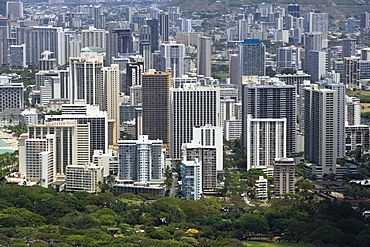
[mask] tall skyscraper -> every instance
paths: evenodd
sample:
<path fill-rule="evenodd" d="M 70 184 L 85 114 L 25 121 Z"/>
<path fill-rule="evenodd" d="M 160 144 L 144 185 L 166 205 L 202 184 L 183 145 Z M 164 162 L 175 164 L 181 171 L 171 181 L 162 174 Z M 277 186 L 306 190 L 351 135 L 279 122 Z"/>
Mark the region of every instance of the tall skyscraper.
<path fill-rule="evenodd" d="M 26 45 L 26 53 L 30 53 L 29 63 L 38 65 L 41 54 L 45 51 L 49 51 L 54 53 L 56 59 L 58 64 L 63 65 L 67 63 L 67 59 L 66 54 L 63 50 L 65 45 L 65 37 L 63 29 L 60 27 L 55 27 L 33 26 L 30 31 L 30 38 L 26 37 L 24 41 Z"/>
<path fill-rule="evenodd" d="M 360 28 L 366 29 L 369 28 L 369 13 L 365 12 L 366 13 L 362 13 L 361 16 L 360 24 Z"/>
<path fill-rule="evenodd" d="M 0 65 L 4 65 L 8 63 L 8 55 L 7 57 L 8 51 L 8 27 L 6 26 L 0 26 Z"/>
<path fill-rule="evenodd" d="M 356 39 L 347 38 L 342 40 L 342 57 L 348 57 L 355 56 L 356 54 Z"/>
<path fill-rule="evenodd" d="M 229 61 L 229 68 L 230 84 L 238 85 L 238 84 L 239 78 L 238 80 L 239 74 L 239 59 L 238 54 L 230 54 Z"/>
<path fill-rule="evenodd" d="M 104 49 L 107 47 L 106 44 L 106 39 L 107 31 L 103 29 L 92 29 L 88 30 L 82 30 L 82 47 L 86 47 L 93 46 L 99 47 Z"/>
<path fill-rule="evenodd" d="M 198 75 L 202 75 L 206 77 L 210 77 L 211 75 L 211 41 L 210 37 L 200 37 L 199 40 L 198 62 Z"/>
<path fill-rule="evenodd" d="M 151 20 L 147 20 L 147 24 L 151 29 L 150 28 L 151 32 L 151 53 L 154 53 L 154 51 L 159 49 L 159 26 L 158 19 L 149 19 Z"/>
<path fill-rule="evenodd" d="M 116 64 L 112 64 L 111 67 L 106 67 L 102 68 L 102 77 L 103 93 L 104 91 L 103 97 L 104 97 L 102 101 L 103 105 L 102 110 L 107 111 L 108 119 L 112 119 L 115 120 L 115 127 L 113 131 L 113 144 L 116 144 L 120 136 L 120 125 L 119 102 L 119 85 L 120 79 L 119 66 Z"/>
<path fill-rule="evenodd" d="M 165 165 L 165 153 L 162 148 L 163 142 L 160 140 L 149 140 L 147 135 L 142 135 L 144 136 L 139 136 L 138 140 L 122 140 L 118 142 L 119 165 L 118 172 L 118 176 L 120 180 L 135 182 L 148 182 L 153 179 L 162 179 L 164 175 Z"/>
<path fill-rule="evenodd" d="M 295 69 L 295 67 L 293 63 L 293 50 L 287 47 L 281 47 L 277 49 L 276 69 L 276 73 L 279 73 L 285 69 Z"/>
<path fill-rule="evenodd" d="M 10 1 L 6 2 L 6 16 L 12 16 L 13 19 L 19 19 L 23 18 L 23 3 L 21 2 L 15 2 Z"/>
<path fill-rule="evenodd" d="M 312 33 L 317 32 L 322 34 L 322 47 L 325 48 L 328 46 L 328 14 L 326 13 L 322 13 L 310 12 L 305 14 L 304 19 L 304 31 L 310 33 Z"/>
<path fill-rule="evenodd" d="M 112 59 L 118 56 L 118 37 L 117 33 L 111 32 L 107 33 L 106 34 L 106 55 L 105 66 L 110 66 L 112 63 Z"/>
<path fill-rule="evenodd" d="M 338 92 L 330 89 L 321 89 L 317 84 L 313 84 L 309 87 L 304 89 L 304 97 L 305 105 L 304 112 L 305 116 L 304 129 L 305 136 L 304 141 L 305 159 L 310 162 L 316 165 L 316 174 L 318 178 L 322 178 L 325 175 L 336 174 L 337 145 L 338 129 L 337 125 L 338 107 Z"/>
<path fill-rule="evenodd" d="M 130 53 L 132 50 L 132 38 L 130 29 L 126 29 L 128 28 L 124 29 L 114 29 L 113 33 L 117 33 L 117 38 L 118 40 L 117 45 L 118 53 Z"/>
<path fill-rule="evenodd" d="M 240 76 L 240 80 L 242 76 L 256 75 L 259 76 L 265 76 L 265 46 L 260 40 L 256 39 L 246 39 L 239 46 Z"/>
<path fill-rule="evenodd" d="M 9 61 L 10 67 L 15 68 L 23 68 L 27 67 L 26 64 L 26 53 L 25 44 L 21 44 L 23 45 L 11 45 L 9 49 Z"/>
<path fill-rule="evenodd" d="M 54 146 L 56 158 L 58 157 L 55 161 L 56 168 L 55 173 L 65 175 L 67 165 L 82 165 L 90 162 L 91 157 L 90 150 L 90 126 L 88 123 L 84 124 L 78 124 L 76 120 L 64 120 L 62 121 L 49 121 L 42 124 L 32 124 L 28 126 L 28 139 L 45 139 L 49 135 L 54 135 L 57 141 Z"/>
<path fill-rule="evenodd" d="M 163 141 L 164 145 L 168 145 L 170 137 L 169 127 L 170 113 L 170 100 L 169 96 L 171 84 L 171 80 L 172 76 L 170 71 L 166 72 L 155 72 L 154 70 L 150 70 L 149 72 L 142 75 L 142 126 L 144 135 L 148 135 L 149 139 L 154 140 L 158 139 Z"/>
<path fill-rule="evenodd" d="M 343 60 L 343 83 L 347 86 L 345 87 L 352 90 L 355 89 L 359 89 L 361 88 L 359 83 L 360 79 L 360 61 L 358 57 L 345 57 Z"/>
<path fill-rule="evenodd" d="M 303 69 L 306 73 L 309 68 L 308 69 L 308 64 L 310 59 L 309 55 L 309 51 L 321 51 L 323 47 L 322 44 L 322 34 L 320 33 L 306 33 L 305 32 L 304 37 L 305 52 L 304 57 Z"/>
<path fill-rule="evenodd" d="M 247 170 L 250 170 L 251 168 L 262 169 L 266 169 L 273 166 L 274 160 L 275 158 L 279 158 L 286 157 L 286 139 L 287 135 L 286 131 L 287 123 L 287 118 L 252 118 L 252 115 L 248 114 L 246 120 L 245 139 L 246 137 L 246 146 Z"/>
<path fill-rule="evenodd" d="M 292 85 L 286 85 L 280 82 L 273 85 L 260 85 L 252 83 L 243 84 L 242 96 L 243 118 L 243 130 L 242 139 L 244 148 L 248 146 L 247 139 L 248 132 L 247 129 L 247 118 L 248 114 L 251 114 L 253 118 L 266 118 L 279 119 L 286 118 L 287 130 L 287 138 L 286 151 L 287 155 L 295 153 L 296 120 L 296 86 Z"/>
<path fill-rule="evenodd" d="M 305 57 L 306 65 L 306 70 L 305 70 L 307 74 L 311 75 L 311 80 L 316 81 L 324 78 L 326 75 L 328 67 L 327 58 L 327 54 L 325 51 L 321 51 L 309 50 L 306 54 L 308 55 Z"/>
<path fill-rule="evenodd" d="M 171 106 L 170 123 L 170 131 L 171 135 L 170 140 L 170 149 L 171 157 L 175 159 L 181 159 L 181 145 L 184 143 L 189 143 L 193 137 L 193 127 L 209 125 L 214 126 L 221 126 L 220 121 L 220 89 L 213 87 L 205 87 L 190 83 L 186 83 L 183 88 L 171 88 L 170 93 Z"/>
<path fill-rule="evenodd" d="M 174 77 L 180 77 L 185 74 L 184 73 L 184 64 L 185 50 L 185 46 L 186 45 L 171 41 L 170 42 L 162 43 L 161 47 L 160 48 L 161 54 L 160 52 L 161 66 L 161 71 L 167 71 L 167 69 L 171 69 L 172 75 Z"/>
<path fill-rule="evenodd" d="M 90 150 L 90 154 L 94 154 L 94 150 L 102 150 L 105 154 L 108 150 L 108 120 L 107 113 L 99 110 L 99 107 L 95 105 L 88 105 L 82 100 L 75 100 L 75 104 L 68 104 L 62 105 L 62 115 L 45 115 L 45 121 L 54 121 L 73 120 L 77 120 L 77 124 L 85 124 L 89 123 L 90 129 L 90 145 L 89 143 Z"/>
<path fill-rule="evenodd" d="M 289 15 L 293 15 L 292 16 L 297 18 L 300 17 L 300 5 L 294 4 L 289 4 L 288 6 L 288 10 L 287 10 Z"/>
<path fill-rule="evenodd" d="M 55 153 L 55 144 L 56 140 L 54 135 L 48 135 L 43 139 L 27 139 L 25 142 L 25 153 L 23 154 L 25 158 L 25 178 L 29 181 L 40 182 L 41 186 L 46 187 L 51 184 L 55 180 L 56 176 L 55 161 L 56 158 Z"/>
<path fill-rule="evenodd" d="M 0 15 L 4 17 L 6 17 L 6 4 L 7 0 L 0 0 Z"/>
<path fill-rule="evenodd" d="M 161 40 L 162 42 L 167 41 L 169 41 L 169 17 L 168 13 L 164 12 L 163 12 L 159 14 L 159 24 L 160 30 L 159 34 L 161 35 Z"/>
<path fill-rule="evenodd" d="M 70 76 L 69 83 L 70 81 L 69 94 L 71 103 L 78 99 L 83 99 L 88 104 L 95 105 L 99 105 L 102 110 L 103 102 L 103 96 L 104 94 L 102 84 L 101 70 L 103 66 L 103 56 L 93 52 L 85 52 L 81 53 L 81 57 L 70 58 Z"/>
<path fill-rule="evenodd" d="M 152 61 L 151 54 L 151 28 L 147 25 L 143 25 L 140 29 L 140 52 L 144 60 L 144 65 L 145 71 L 149 71 L 147 70 L 151 69 L 151 59 Z"/>
<path fill-rule="evenodd" d="M 317 84 L 328 89 L 334 90 L 337 91 L 337 110 L 338 108 L 337 117 L 337 129 L 338 127 L 337 134 L 337 157 L 339 158 L 343 158 L 345 154 L 345 121 L 346 115 L 345 117 L 346 112 L 345 108 L 346 102 L 346 89 L 344 84 L 342 83 L 335 83 L 330 79 L 325 79 L 325 80 L 315 83 Z"/>

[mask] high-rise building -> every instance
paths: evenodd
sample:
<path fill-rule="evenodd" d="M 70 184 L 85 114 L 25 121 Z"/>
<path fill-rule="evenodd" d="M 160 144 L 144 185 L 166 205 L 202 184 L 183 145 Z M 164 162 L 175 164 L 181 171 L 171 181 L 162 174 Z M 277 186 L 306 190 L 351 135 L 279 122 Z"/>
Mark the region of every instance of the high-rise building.
<path fill-rule="evenodd" d="M 342 57 L 348 57 L 355 56 L 356 54 L 356 39 L 347 38 L 342 40 Z"/>
<path fill-rule="evenodd" d="M 171 135 L 170 140 L 170 153 L 172 158 L 177 159 L 181 159 L 181 145 L 184 143 L 189 143 L 193 137 L 193 127 L 209 125 L 214 126 L 221 126 L 220 119 L 220 89 L 211 86 L 205 87 L 190 83 L 186 83 L 183 88 L 171 88 L 170 93 L 171 108 L 170 115 L 170 131 Z"/>
<path fill-rule="evenodd" d="M 119 81 L 120 83 L 119 77 L 120 73 L 119 72 L 119 66 L 116 64 L 112 64 L 111 67 L 106 67 L 102 68 L 102 72 L 101 73 L 102 77 L 103 93 L 104 91 L 103 97 L 102 104 L 103 102 L 102 109 L 103 111 L 107 111 L 108 119 L 115 120 L 115 127 L 113 130 L 113 144 L 116 144 L 120 136 L 120 128 L 119 93 Z"/>
<path fill-rule="evenodd" d="M 118 174 L 119 179 L 131 182 L 148 182 L 153 179 L 162 179 L 164 175 L 165 165 L 165 152 L 162 148 L 163 142 L 160 140 L 149 140 L 147 135 L 139 136 L 138 140 L 120 140 L 118 143 L 119 165 Z"/>
<path fill-rule="evenodd" d="M 364 125 L 358 124 L 360 125 L 356 125 L 346 126 L 345 129 L 345 138 L 346 142 L 345 145 L 345 149 L 347 156 L 352 151 L 354 151 L 359 148 L 365 148 L 369 146 L 370 144 L 370 127 L 367 125 L 362 124 Z"/>
<path fill-rule="evenodd" d="M 171 41 L 170 42 L 162 43 L 161 47 L 160 48 L 161 71 L 165 72 L 167 69 L 171 69 L 172 75 L 174 77 L 180 77 L 185 74 L 184 73 L 184 64 L 185 50 L 185 46 L 186 45 Z"/>
<path fill-rule="evenodd" d="M 25 140 L 24 153 L 20 153 L 25 159 L 25 170 L 23 174 L 28 181 L 39 182 L 42 186 L 47 188 L 54 181 L 56 177 L 55 161 L 57 157 L 56 158 L 55 151 L 55 145 L 56 141 L 54 135 L 48 135 L 42 139 L 29 139 Z"/>
<path fill-rule="evenodd" d="M 95 164 L 89 163 L 82 165 L 68 165 L 66 169 L 66 183 L 65 185 L 66 191 L 72 192 L 75 191 L 85 191 L 91 193 L 96 193 L 101 192 L 101 185 L 103 181 L 103 177 L 104 167 L 102 166 L 96 166 Z"/>
<path fill-rule="evenodd" d="M 151 34 L 150 36 L 151 40 L 150 39 L 151 47 L 151 53 L 154 53 L 154 51 L 159 49 L 159 26 L 158 19 L 149 19 L 151 20 L 147 20 L 147 24 L 150 28 Z"/>
<path fill-rule="evenodd" d="M 304 142 L 304 151 L 306 160 L 313 163 L 316 167 L 316 174 L 318 178 L 323 178 L 325 174 L 329 175 L 332 174 L 336 174 L 337 146 L 338 128 L 337 124 L 338 124 L 337 118 L 338 114 L 338 92 L 334 90 L 319 88 L 319 86 L 315 84 L 311 84 L 309 87 L 304 89 L 304 98 L 305 102 L 304 115 L 305 120 L 304 123 L 304 131 L 305 135 Z"/>
<path fill-rule="evenodd" d="M 7 0 L 0 0 L 0 15 L 4 17 L 8 16 L 6 14 L 6 4 Z"/>
<path fill-rule="evenodd" d="M 63 29 L 60 27 L 55 27 L 33 26 L 30 31 L 30 38 L 25 38 L 24 42 L 22 42 L 26 44 L 26 54 L 30 52 L 29 63 L 38 65 L 41 55 L 44 51 L 48 51 L 53 52 L 57 60 L 57 64 L 63 65 L 67 63 L 67 59 L 65 51 L 65 35 Z M 21 42 L 17 44 L 22 44 Z"/>
<path fill-rule="evenodd" d="M 54 121 L 73 120 L 77 120 L 77 124 L 85 124 L 89 123 L 90 127 L 90 154 L 94 154 L 94 150 L 102 150 L 105 154 L 108 150 L 108 120 L 107 113 L 99 110 L 99 107 L 96 105 L 89 105 L 84 102 L 84 100 L 76 100 L 74 104 L 68 104 L 62 105 L 62 115 L 45 115 L 45 121 Z"/>
<path fill-rule="evenodd" d="M 106 39 L 107 31 L 103 29 L 91 29 L 87 30 L 82 30 L 82 47 L 86 47 L 93 46 L 99 47 L 104 49 L 107 47 L 106 44 Z"/>
<path fill-rule="evenodd" d="M 126 28 L 123 29 L 114 29 L 113 33 L 117 33 L 117 38 L 118 42 L 117 43 L 117 47 L 118 53 L 130 53 L 132 50 L 132 37 L 131 30 Z"/>
<path fill-rule="evenodd" d="M 251 114 L 253 118 L 264 118 L 279 119 L 286 118 L 286 151 L 287 155 L 295 153 L 296 125 L 296 86 L 292 85 L 286 85 L 280 82 L 273 85 L 260 85 L 252 83 L 243 84 L 242 97 L 242 102 L 243 129 L 242 140 L 244 148 L 248 146 L 247 141 L 247 120 L 248 114 Z"/>
<path fill-rule="evenodd" d="M 140 52 L 144 60 L 144 65 L 145 71 L 148 71 L 150 69 L 152 69 L 151 62 L 151 38 L 151 28 L 147 25 L 143 25 L 140 29 Z"/>
<path fill-rule="evenodd" d="M 229 68 L 230 84 L 238 85 L 240 71 L 239 73 L 239 59 L 238 54 L 231 54 L 229 58 Z"/>
<path fill-rule="evenodd" d="M 25 44 L 21 44 L 23 45 L 11 45 L 9 49 L 9 61 L 10 67 L 15 68 L 23 68 L 27 67 L 26 64 L 26 53 Z"/>
<path fill-rule="evenodd" d="M 360 28 L 367 29 L 369 28 L 369 13 L 365 12 L 366 13 L 362 13 L 361 16 L 360 24 Z"/>
<path fill-rule="evenodd" d="M 295 174 L 295 163 L 293 158 L 288 158 L 282 157 L 284 158 L 276 158 L 274 161 L 274 185 L 275 195 L 281 195 L 287 193 L 295 193 L 295 185 L 296 181 Z"/>
<path fill-rule="evenodd" d="M 32 124 L 28 126 L 28 138 L 33 139 L 45 139 L 49 135 L 54 135 L 56 139 L 56 142 L 54 146 L 56 157 L 58 157 L 55 161 L 56 168 L 55 169 L 56 174 L 60 174 L 65 175 L 67 165 L 82 165 L 89 162 L 91 158 L 90 149 L 90 126 L 88 123 L 84 124 L 78 124 L 76 120 L 64 120 L 62 121 L 47 121 L 43 124 Z"/>
<path fill-rule="evenodd" d="M 168 13 L 164 12 L 161 12 L 159 15 L 159 33 L 161 36 L 161 40 L 162 42 L 167 41 L 169 41 L 169 17 Z"/>
<path fill-rule="evenodd" d="M 85 52 L 81 53 L 81 57 L 70 58 L 70 76 L 69 80 L 70 86 L 69 88 L 70 92 L 69 94 L 71 103 L 78 99 L 83 99 L 88 104 L 95 105 L 99 105 L 101 110 L 103 105 L 103 97 L 104 93 L 103 89 L 102 82 L 101 70 L 103 66 L 103 56 L 93 52 Z"/>
<path fill-rule="evenodd" d="M 170 131 L 169 126 L 170 122 L 170 99 L 171 75 L 171 71 L 165 72 L 155 72 L 154 70 L 150 70 L 149 72 L 142 75 L 142 121 L 143 134 L 149 136 L 149 139 L 154 140 L 158 139 L 163 141 L 164 145 L 168 145 L 170 138 Z"/>
<path fill-rule="evenodd" d="M 117 33 L 112 32 L 108 32 L 107 34 L 106 32 L 106 57 L 105 66 L 109 66 L 112 64 L 113 58 L 117 57 L 118 55 L 118 37 Z"/>
<path fill-rule="evenodd" d="M 328 46 L 328 14 L 326 13 L 322 13 L 310 12 L 305 14 L 304 19 L 304 31 L 310 33 L 312 33 L 317 32 L 322 34 L 322 47 L 325 48 Z"/>
<path fill-rule="evenodd" d="M 305 70 L 307 74 L 311 75 L 311 80 L 316 81 L 322 79 L 326 76 L 328 66 L 327 59 L 327 53 L 324 51 L 320 51 L 310 50 L 306 53 L 307 55 L 305 58 L 306 69 Z"/>
<path fill-rule="evenodd" d="M 19 19 L 23 18 L 23 3 L 21 2 L 15 2 L 10 1 L 6 2 L 6 16 L 12 16 L 12 19 Z"/>
<path fill-rule="evenodd" d="M 277 49 L 276 70 L 276 72 L 279 73 L 285 69 L 295 69 L 295 67 L 293 63 L 293 50 L 287 47 L 281 47 Z"/>
<path fill-rule="evenodd" d="M 184 143 L 182 146 L 182 161 L 187 162 L 191 161 L 198 160 L 201 165 L 200 171 L 201 173 L 201 182 L 202 186 L 201 189 L 204 193 L 204 191 L 213 191 L 217 188 L 217 184 L 216 153 L 217 155 L 216 147 L 212 146 L 204 146 L 199 144 L 193 143 Z"/>
<path fill-rule="evenodd" d="M 7 57 L 8 51 L 8 27 L 6 26 L 0 26 L 0 65 L 4 65 L 8 63 L 8 55 Z"/>
<path fill-rule="evenodd" d="M 297 18 L 300 17 L 300 5 L 294 4 L 289 4 L 288 6 L 288 10 L 287 10 L 289 15 L 293 15 L 292 16 Z"/>
<path fill-rule="evenodd" d="M 345 25 L 345 29 L 346 33 L 351 34 L 353 34 L 355 31 L 355 22 L 354 18 L 348 18 L 346 21 Z"/>
<path fill-rule="evenodd" d="M 239 69 L 240 67 L 240 80 L 242 76 L 256 75 L 259 76 L 265 76 L 265 46 L 260 40 L 256 39 L 246 39 L 239 45 L 239 58 L 240 64 Z"/>
<path fill-rule="evenodd" d="M 202 185 L 201 182 L 201 162 L 200 162 L 196 159 L 192 161 L 182 161 L 181 171 L 182 181 L 182 198 L 189 200 L 199 200 L 201 197 L 202 190 L 201 192 Z"/>
<path fill-rule="evenodd" d="M 304 36 L 305 54 L 303 68 L 305 72 L 309 69 L 308 63 L 309 57 L 309 51 L 321 51 L 323 47 L 322 44 L 322 34 L 320 33 L 305 33 Z"/>
<path fill-rule="evenodd" d="M 286 157 L 287 118 L 253 118 L 252 115 L 248 114 L 246 120 L 245 138 L 246 148 L 247 170 L 250 170 L 251 168 L 260 169 L 266 169 L 273 166 L 275 158 L 279 158 Z"/>
<path fill-rule="evenodd" d="M 223 142 L 222 135 L 223 131 L 222 127 L 210 126 L 211 125 L 207 125 L 203 126 L 197 126 L 193 128 L 193 136 L 192 141 L 193 143 L 197 143 L 203 146 L 211 146 L 215 147 L 216 151 L 215 160 L 216 170 L 218 171 L 222 171 L 223 169 Z M 202 161 L 201 159 L 198 160 Z"/>
<path fill-rule="evenodd" d="M 337 110 L 338 108 L 337 117 L 337 129 L 338 127 L 337 134 L 337 158 L 343 158 L 345 154 L 345 123 L 346 115 L 345 117 L 346 95 L 346 89 L 344 84 L 342 83 L 335 83 L 330 79 L 325 79 L 325 80 L 315 83 L 317 84 L 328 89 L 334 90 L 337 91 Z"/>
<path fill-rule="evenodd" d="M 345 87 L 352 90 L 355 89 L 359 89 L 361 88 L 360 83 L 360 58 L 351 56 L 353 57 L 347 57 L 343 58 L 343 83 L 347 86 Z"/>
<path fill-rule="evenodd" d="M 2 112 L 6 109 L 11 108 L 24 108 L 24 88 L 23 83 L 1 83 L 0 86 L 0 112 Z"/>
<path fill-rule="evenodd" d="M 202 75 L 206 77 L 210 77 L 211 75 L 211 41 L 210 37 L 200 37 L 199 39 L 198 64 L 198 75 Z"/>

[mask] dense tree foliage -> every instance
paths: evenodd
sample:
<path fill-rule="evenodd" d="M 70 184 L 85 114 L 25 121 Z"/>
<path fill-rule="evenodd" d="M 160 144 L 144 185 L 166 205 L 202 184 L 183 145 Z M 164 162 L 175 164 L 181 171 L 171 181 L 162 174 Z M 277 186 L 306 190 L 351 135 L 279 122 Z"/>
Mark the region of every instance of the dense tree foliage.
<path fill-rule="evenodd" d="M 227 199 L 221 198 L 204 198 L 198 201 L 190 201 L 179 199 L 141 194 L 114 194 L 110 193 L 92 194 L 77 192 L 73 194 L 57 193 L 39 186 L 25 187 L 10 185 L 0 185 L 0 245 L 26 246 L 26 242 L 32 242 L 31 246 L 50 244 L 54 246 L 100 246 L 104 245 L 115 246 L 243 246 L 242 242 L 252 237 L 268 238 L 280 237 L 280 241 L 304 243 L 313 243 L 318 246 L 367 246 L 370 242 L 370 231 L 365 218 L 348 204 L 323 201 L 307 200 L 302 197 L 272 198 L 268 207 L 250 207 L 235 196 Z M 311 189 L 302 180 L 299 184 L 300 189 Z M 254 172 L 248 175 L 255 176 Z"/>

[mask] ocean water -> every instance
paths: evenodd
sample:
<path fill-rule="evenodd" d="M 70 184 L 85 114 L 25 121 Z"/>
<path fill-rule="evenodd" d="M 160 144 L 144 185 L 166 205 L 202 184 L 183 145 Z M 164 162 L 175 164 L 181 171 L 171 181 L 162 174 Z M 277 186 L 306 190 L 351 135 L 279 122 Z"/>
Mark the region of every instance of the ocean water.
<path fill-rule="evenodd" d="M 0 147 L 4 147 L 8 146 L 8 144 L 0 135 Z M 14 150 L 8 149 L 0 149 L 0 154 L 1 154 L 9 152 L 14 152 Z"/>

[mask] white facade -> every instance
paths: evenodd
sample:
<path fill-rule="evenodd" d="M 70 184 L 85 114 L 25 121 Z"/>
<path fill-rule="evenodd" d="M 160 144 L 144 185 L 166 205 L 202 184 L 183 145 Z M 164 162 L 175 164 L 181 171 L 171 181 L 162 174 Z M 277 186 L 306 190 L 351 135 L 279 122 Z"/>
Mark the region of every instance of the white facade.
<path fill-rule="evenodd" d="M 102 100 L 103 104 L 102 110 L 107 111 L 108 119 L 114 119 L 116 122 L 115 135 L 115 139 L 114 144 L 119 139 L 120 135 L 119 127 L 120 125 L 119 99 L 119 81 L 120 83 L 119 74 L 120 76 L 119 70 L 119 66 L 116 64 L 112 64 L 111 67 L 106 67 L 102 68 L 102 84 L 104 87 L 105 94 L 103 95 L 104 99 Z"/>
<path fill-rule="evenodd" d="M 260 200 L 264 200 L 268 199 L 268 180 L 262 176 L 259 176 L 259 179 L 255 181 L 257 193 L 257 198 Z"/>
<path fill-rule="evenodd" d="M 205 87 L 189 83 L 184 85 L 184 88 L 171 88 L 170 91 L 170 154 L 172 158 L 179 159 L 181 158 L 181 145 L 184 143 L 189 143 L 193 137 L 193 127 L 198 126 L 204 126 L 208 124 L 216 127 L 221 126 L 220 115 L 220 89 L 213 86 Z"/>
<path fill-rule="evenodd" d="M 236 120 L 235 117 L 231 119 L 224 121 L 224 138 L 228 141 L 234 141 L 238 139 L 240 140 L 242 133 L 242 120 Z"/>
<path fill-rule="evenodd" d="M 180 77 L 185 74 L 184 73 L 184 65 L 185 49 L 185 45 L 170 41 L 171 42 L 162 43 L 161 48 L 160 46 L 161 71 L 164 72 L 168 70 L 166 69 L 171 69 L 172 77 Z"/>
<path fill-rule="evenodd" d="M 193 135 L 192 142 L 194 143 L 198 143 L 203 146 L 214 146 L 216 149 L 217 154 L 216 155 L 216 162 L 217 166 L 216 167 L 217 171 L 223 170 L 223 131 L 222 127 L 218 127 L 212 126 L 207 124 L 207 125 L 200 127 L 194 127 L 193 130 Z"/>
<path fill-rule="evenodd" d="M 19 153 L 20 157 L 24 157 L 24 176 L 28 181 L 40 183 L 41 186 L 46 187 L 54 181 L 56 177 L 56 166 L 55 161 L 56 157 L 55 148 L 56 140 L 54 135 L 48 135 L 43 139 L 27 139 L 24 143 L 26 148 L 19 150 L 23 153 Z"/>
<path fill-rule="evenodd" d="M 66 191 L 85 191 L 91 193 L 96 193 L 101 191 L 101 189 L 103 178 L 103 174 L 104 166 L 95 166 L 95 164 L 86 164 L 84 165 L 71 165 L 67 166 L 66 173 Z"/>
<path fill-rule="evenodd" d="M 265 118 L 252 118 L 252 115 L 248 115 L 246 125 L 246 138 L 247 166 L 247 170 L 250 170 L 252 168 L 261 169 L 265 169 L 269 166 L 272 166 L 275 158 L 286 157 L 286 148 L 287 122 L 286 118 L 267 119 Z"/>

